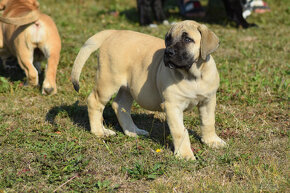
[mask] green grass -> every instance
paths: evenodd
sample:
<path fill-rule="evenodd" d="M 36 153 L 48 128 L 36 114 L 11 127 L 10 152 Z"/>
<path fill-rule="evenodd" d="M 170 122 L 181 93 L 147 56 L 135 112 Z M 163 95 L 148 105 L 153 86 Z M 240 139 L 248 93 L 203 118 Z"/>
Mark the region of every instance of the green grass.
<path fill-rule="evenodd" d="M 83 43 L 95 33 L 104 29 L 131 29 L 163 38 L 170 26 L 161 26 L 153 29 L 139 26 L 137 16 L 135 0 L 113 0 L 109 1 L 93 0 L 41 0 L 41 10 L 53 17 L 61 34 L 63 47 L 57 76 L 58 94 L 47 97 L 41 95 L 40 89 L 22 86 L 25 79 L 21 72 L 6 74 L 1 67 L 0 84 L 0 192 L 75 192 L 221 192 L 289 192 L 289 78 L 290 2 L 286 0 L 267 0 L 272 12 L 259 15 L 255 14 L 249 17 L 248 21 L 257 23 L 260 27 L 246 30 L 233 28 L 223 17 L 216 21 L 207 19 L 203 21 L 217 34 L 221 41 L 220 47 L 213 55 L 220 73 L 221 81 L 217 96 L 216 123 L 218 134 L 230 144 L 227 148 L 218 150 L 209 148 L 201 143 L 198 137 L 200 133 L 197 109 L 185 113 L 184 121 L 191 134 L 190 138 L 197 161 L 187 161 L 176 159 L 172 151 L 172 140 L 164 118 L 164 114 L 145 111 L 135 103 L 133 109 L 133 118 L 138 126 L 150 132 L 150 137 L 131 138 L 124 135 L 110 106 L 106 108 L 104 115 L 106 127 L 117 131 L 117 136 L 100 139 L 88 132 L 89 126 L 86 104 L 86 99 L 93 86 L 97 61 L 95 53 L 91 56 L 82 72 L 80 93 L 75 92 L 69 79 L 72 65 L 78 51 Z M 182 21 L 175 5 L 170 1 L 166 8 L 170 14 L 169 21 Z M 204 5 L 208 2 L 203 0 Z"/>

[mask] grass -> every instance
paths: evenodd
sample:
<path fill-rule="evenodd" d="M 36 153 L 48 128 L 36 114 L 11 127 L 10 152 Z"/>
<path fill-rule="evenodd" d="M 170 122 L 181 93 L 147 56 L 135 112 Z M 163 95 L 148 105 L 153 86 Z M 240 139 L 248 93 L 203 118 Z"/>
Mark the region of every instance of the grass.
<path fill-rule="evenodd" d="M 41 0 L 41 10 L 54 18 L 61 35 L 63 48 L 57 76 L 58 94 L 53 96 L 42 96 L 39 88 L 25 87 L 22 83 L 26 80 L 21 71 L 7 72 L 0 70 L 0 192 L 138 192 L 289 192 L 289 41 L 289 22 L 290 2 L 286 0 L 266 0 L 271 8 L 271 12 L 260 15 L 255 14 L 249 17 L 248 21 L 257 23 L 260 27 L 246 30 L 233 28 L 222 15 L 217 21 L 209 17 L 201 22 L 205 23 L 217 34 L 221 41 L 218 51 L 213 54 L 221 77 L 220 87 L 217 94 L 216 125 L 218 134 L 230 144 L 227 148 L 218 150 L 209 148 L 201 143 L 198 137 L 200 133 L 197 109 L 185 113 L 184 121 L 191 134 L 190 138 L 197 161 L 187 161 L 176 159 L 172 151 L 172 139 L 165 121 L 164 114 L 145 111 L 135 103 L 133 107 L 133 118 L 138 126 L 150 132 L 150 137 L 131 138 L 124 135 L 110 106 L 106 108 L 104 115 L 106 127 L 117 131 L 117 136 L 103 139 L 97 138 L 89 132 L 89 125 L 86 104 L 86 99 L 93 86 L 97 61 L 95 53 L 91 56 L 82 72 L 80 94 L 75 92 L 69 79 L 72 65 L 78 51 L 83 43 L 95 33 L 104 29 L 130 29 L 163 38 L 169 27 L 161 25 L 157 28 L 140 27 L 138 23 L 135 0 L 114 0 L 110 1 L 92 0 L 68 0 L 64 1 L 52 0 Z M 178 21 L 182 20 L 174 3 L 176 1 L 171 0 L 166 7 L 170 21 Z M 204 5 L 208 2 L 202 1 Z"/>

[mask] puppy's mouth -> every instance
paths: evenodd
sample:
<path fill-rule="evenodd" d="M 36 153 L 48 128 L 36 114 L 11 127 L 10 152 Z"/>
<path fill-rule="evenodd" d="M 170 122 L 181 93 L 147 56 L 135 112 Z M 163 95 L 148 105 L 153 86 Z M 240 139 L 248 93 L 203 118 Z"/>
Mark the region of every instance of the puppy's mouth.
<path fill-rule="evenodd" d="M 168 68 L 173 69 L 177 67 L 177 65 L 170 61 L 166 62 L 164 61 L 166 67 L 170 67 Z"/>
<path fill-rule="evenodd" d="M 170 60 L 166 57 L 165 56 L 163 60 L 165 65 L 165 66 L 171 69 L 182 69 L 189 70 L 193 64 L 193 62 L 186 65 L 178 65 Z"/>
<path fill-rule="evenodd" d="M 178 68 L 178 65 L 174 63 L 171 59 L 172 58 L 170 58 L 165 55 L 164 56 L 163 60 L 165 65 L 165 66 L 171 69 L 175 69 Z"/>

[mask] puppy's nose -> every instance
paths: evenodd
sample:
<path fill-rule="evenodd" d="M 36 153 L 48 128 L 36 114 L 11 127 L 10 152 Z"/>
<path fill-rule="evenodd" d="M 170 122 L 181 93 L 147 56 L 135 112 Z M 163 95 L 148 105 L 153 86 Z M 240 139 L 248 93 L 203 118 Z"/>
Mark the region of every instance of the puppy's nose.
<path fill-rule="evenodd" d="M 165 51 L 165 55 L 169 56 L 170 57 L 175 55 L 175 50 L 172 48 L 166 48 Z"/>

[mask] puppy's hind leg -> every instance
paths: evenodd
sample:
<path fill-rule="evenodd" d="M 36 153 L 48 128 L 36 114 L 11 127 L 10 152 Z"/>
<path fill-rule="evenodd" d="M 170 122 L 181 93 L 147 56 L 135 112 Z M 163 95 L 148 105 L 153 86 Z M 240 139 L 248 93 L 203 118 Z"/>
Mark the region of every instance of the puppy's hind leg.
<path fill-rule="evenodd" d="M 131 95 L 128 90 L 124 87 L 121 87 L 112 105 L 113 108 L 120 124 L 125 134 L 132 137 L 136 137 L 138 135 L 143 135 L 148 136 L 149 134 L 147 131 L 139 129 L 134 123 L 131 116 L 131 106 L 133 102 L 133 99 Z"/>
<path fill-rule="evenodd" d="M 45 76 L 44 80 L 42 84 L 42 94 L 47 95 L 52 95 L 57 93 L 56 78 L 57 70 L 60 58 L 61 45 L 61 41 L 57 32 L 57 30 L 54 31 L 50 33 L 54 35 L 55 39 L 49 39 L 43 47 L 40 47 L 41 52 L 44 54 L 47 59 L 47 63 L 45 71 Z M 42 55 L 40 54 L 39 54 L 37 55 Z"/>
<path fill-rule="evenodd" d="M 50 55 L 47 60 L 47 65 L 45 71 L 45 78 L 42 85 L 42 94 L 46 95 L 50 95 L 55 94 L 57 93 L 56 80 L 57 66 L 58 68 L 59 58 L 60 56 L 58 51 L 53 54 Z"/>
<path fill-rule="evenodd" d="M 97 78 L 97 82 L 95 88 L 89 96 L 87 102 L 88 100 L 88 112 L 91 130 L 92 133 L 99 137 L 103 137 L 113 135 L 117 134 L 113 131 L 105 128 L 103 124 L 103 119 L 102 115 L 106 104 L 114 93 L 117 92 L 120 86 L 119 86 L 101 81 L 100 78 Z"/>
<path fill-rule="evenodd" d="M 33 86 L 37 86 L 39 82 L 38 76 L 38 72 L 36 68 L 34 67 L 33 62 L 33 51 L 28 49 L 27 50 L 25 46 L 19 46 L 19 51 L 17 48 L 17 56 L 18 62 L 20 66 L 24 71 L 28 80 L 28 83 Z M 20 50 L 20 48 L 21 48 L 23 49 Z"/>

